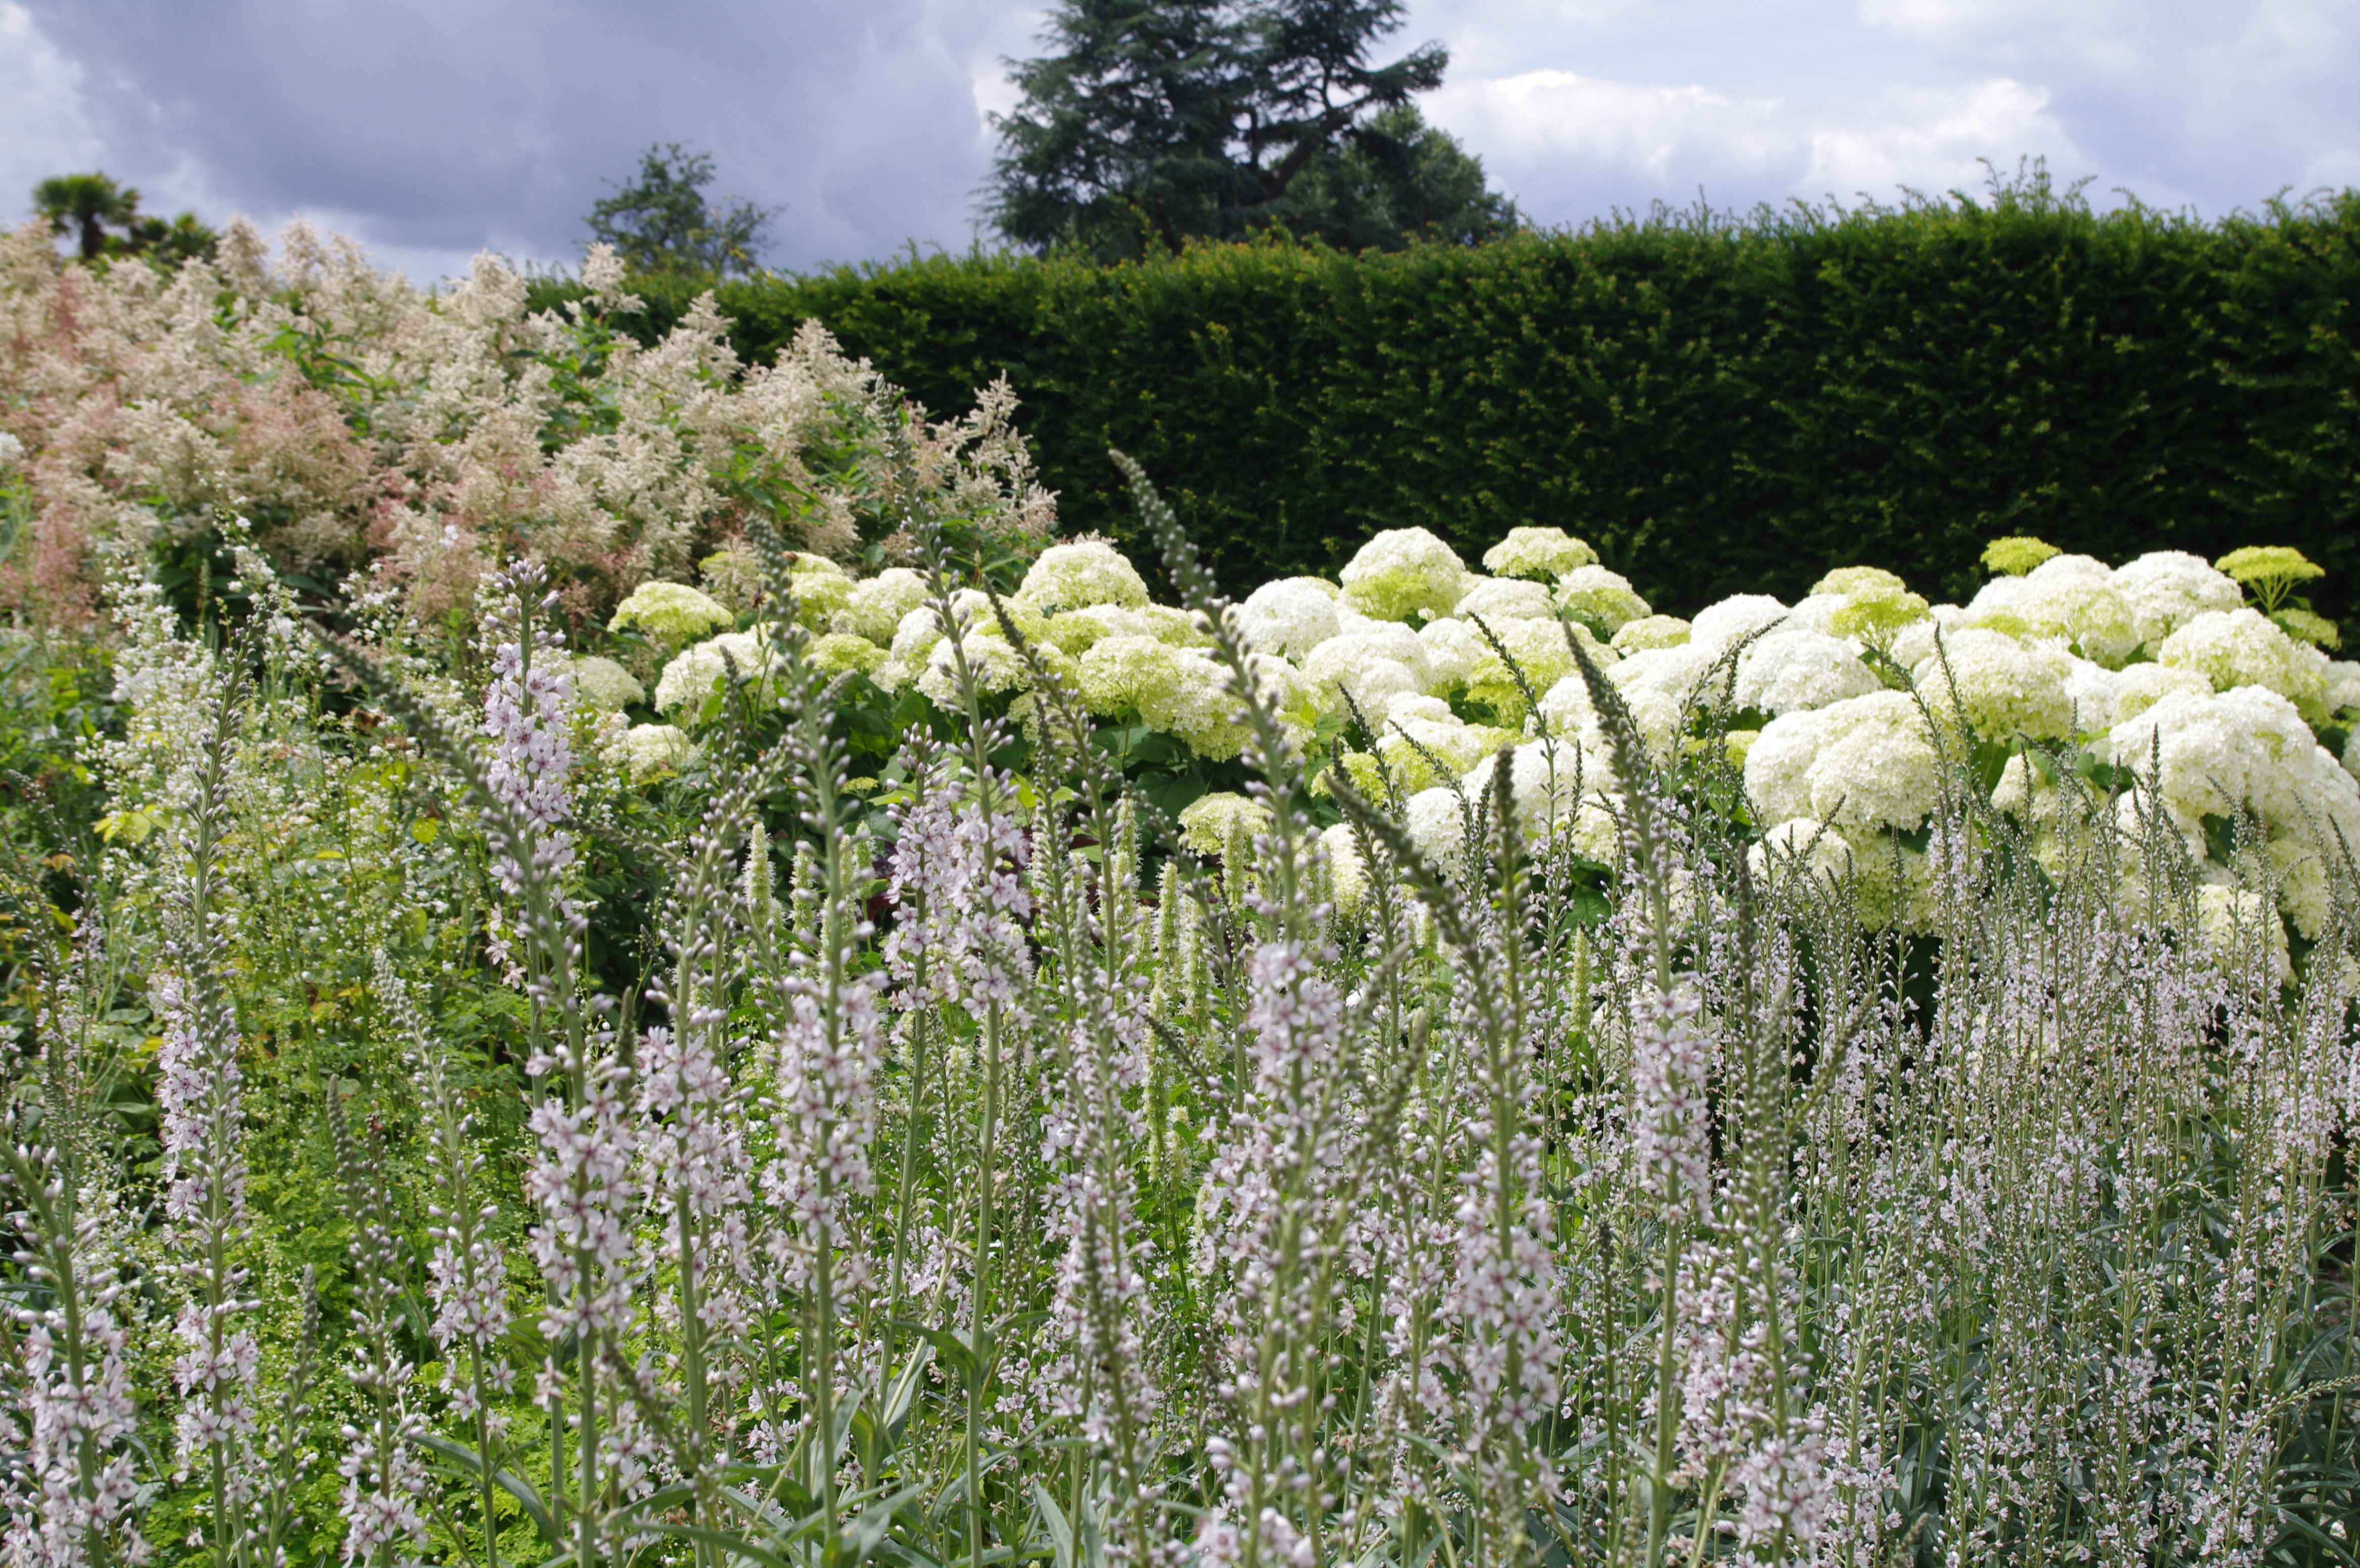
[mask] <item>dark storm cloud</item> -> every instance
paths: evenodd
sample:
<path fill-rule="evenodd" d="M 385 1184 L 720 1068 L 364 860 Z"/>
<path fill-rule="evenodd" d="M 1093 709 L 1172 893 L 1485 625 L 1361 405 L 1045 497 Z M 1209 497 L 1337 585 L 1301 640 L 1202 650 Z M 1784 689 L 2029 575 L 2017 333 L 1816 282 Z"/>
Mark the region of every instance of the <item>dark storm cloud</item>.
<path fill-rule="evenodd" d="M 675 140 L 712 151 L 727 193 L 783 207 L 767 259 L 781 267 L 887 254 L 908 240 L 962 247 L 970 236 L 971 191 L 989 159 L 989 136 L 975 100 L 975 69 L 1026 44 L 1031 15 L 1024 5 L 907 0 L 775 0 L 772 4 L 555 4 L 546 0 L 410 0 L 397 5 L 244 0 L 202 5 L 113 0 L 27 0 L 41 32 L 82 67 L 82 93 L 113 167 L 163 194 L 272 217 L 300 210 L 355 231 L 381 251 L 460 256 L 486 245 L 547 258 L 578 254 L 584 213 L 651 142 Z"/>

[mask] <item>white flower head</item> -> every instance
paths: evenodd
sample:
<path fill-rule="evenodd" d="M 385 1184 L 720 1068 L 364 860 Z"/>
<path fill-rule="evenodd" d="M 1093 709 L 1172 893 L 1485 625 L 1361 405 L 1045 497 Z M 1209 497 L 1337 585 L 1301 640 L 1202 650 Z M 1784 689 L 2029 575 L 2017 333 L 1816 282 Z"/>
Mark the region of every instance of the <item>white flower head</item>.
<path fill-rule="evenodd" d="M 1751 643 L 1738 660 L 1733 701 L 1739 708 L 1752 708 L 1774 716 L 1808 708 L 1822 707 L 1880 689 L 1881 683 L 1847 641 L 1814 631 L 1781 628 Z"/>
<path fill-rule="evenodd" d="M 1362 613 L 1379 620 L 1404 621 L 1415 616 L 1429 620 L 1449 614 L 1466 590 L 1469 573 L 1452 548 L 1424 528 L 1408 528 L 1380 532 L 1360 548 L 1341 573 L 1342 598 Z"/>
<path fill-rule="evenodd" d="M 832 630 L 855 634 L 880 645 L 891 644 L 904 618 L 923 605 L 929 593 L 926 583 L 916 572 L 905 567 L 894 567 L 853 584 L 844 606 L 836 611 L 829 623 Z"/>
<path fill-rule="evenodd" d="M 637 629 L 666 642 L 682 643 L 734 624 L 736 617 L 728 609 L 711 597 L 685 584 L 654 581 L 641 584 L 618 605 L 608 624 L 616 630 Z"/>
<path fill-rule="evenodd" d="M 1150 598 L 1144 581 L 1128 560 L 1111 544 L 1099 540 L 1049 546 L 1030 566 L 1015 598 L 1044 614 L 1109 604 L 1133 609 L 1146 606 Z"/>
<path fill-rule="evenodd" d="M 2073 708 L 2065 688 L 2071 667 L 2068 655 L 2049 646 L 2027 644 L 1997 631 L 1970 627 L 1945 635 L 1936 654 L 1930 654 L 1914 670 L 1914 679 L 1933 712 L 1961 720 L 1983 740 L 2005 741 L 2020 736 L 2048 740 L 2067 738 L 2073 720 Z"/>
<path fill-rule="evenodd" d="M 1499 577 L 1534 580 L 1546 584 L 1599 559 L 1590 545 L 1556 527 L 1513 527 L 1506 537 L 1485 553 L 1481 564 Z"/>
<path fill-rule="evenodd" d="M 585 655 L 573 658 L 569 670 L 574 692 L 584 702 L 601 710 L 613 711 L 648 701 L 644 688 L 623 666 L 613 660 L 595 655 Z"/>
<path fill-rule="evenodd" d="M 1722 600 L 1699 612 L 1691 624 L 1689 642 L 1718 651 L 1753 632 L 1779 622 L 1788 615 L 1788 609 L 1782 601 L 1766 595 L 1738 595 Z"/>
<path fill-rule="evenodd" d="M 1238 634 L 1250 648 L 1283 655 L 1298 663 L 1320 643 L 1338 634 L 1337 587 L 1318 578 L 1294 577 L 1265 584 L 1244 600 L 1233 612 Z"/>
<path fill-rule="evenodd" d="M 2256 609 L 2244 608 L 2226 611 L 2208 611 L 2194 616 L 2164 639 L 2155 654 L 2158 663 L 2193 671 L 2210 681 L 2216 692 L 2239 686 L 2260 686 L 2300 705 L 2321 703 L 2325 684 L 2312 660 L 2304 657 L 2300 646 Z"/>
<path fill-rule="evenodd" d="M 1513 620 L 1556 620 L 1556 609 L 1549 588 L 1544 584 L 1508 577 L 1476 578 L 1452 613 L 1462 621 L 1480 618 L 1489 623 Z"/>
<path fill-rule="evenodd" d="M 2129 605 L 2136 634 L 2143 644 L 2158 644 L 2183 625 L 2207 612 L 2237 610 L 2244 603 L 2244 592 L 2237 583 L 2200 557 L 2184 552 L 2166 551 L 2144 554 L 2114 571 L 2107 585 Z"/>
<path fill-rule="evenodd" d="M 1653 613 L 1647 602 L 1634 592 L 1627 579 L 1601 565 L 1581 566 L 1559 578 L 1555 593 L 1556 602 L 1567 611 L 1595 626 L 1603 636 L 1610 637 L 1624 625 Z"/>

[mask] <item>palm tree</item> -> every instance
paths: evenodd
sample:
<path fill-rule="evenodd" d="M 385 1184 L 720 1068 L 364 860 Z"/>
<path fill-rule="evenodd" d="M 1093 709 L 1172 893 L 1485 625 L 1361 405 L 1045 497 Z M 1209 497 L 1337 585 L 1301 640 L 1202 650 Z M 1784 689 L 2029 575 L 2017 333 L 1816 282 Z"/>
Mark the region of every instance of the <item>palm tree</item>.
<path fill-rule="evenodd" d="M 53 233 L 62 236 L 78 228 L 80 252 L 84 260 L 94 259 L 105 252 L 108 226 L 129 230 L 137 218 L 138 192 L 100 172 L 53 177 L 41 181 L 33 192 L 37 210 L 49 220 Z"/>

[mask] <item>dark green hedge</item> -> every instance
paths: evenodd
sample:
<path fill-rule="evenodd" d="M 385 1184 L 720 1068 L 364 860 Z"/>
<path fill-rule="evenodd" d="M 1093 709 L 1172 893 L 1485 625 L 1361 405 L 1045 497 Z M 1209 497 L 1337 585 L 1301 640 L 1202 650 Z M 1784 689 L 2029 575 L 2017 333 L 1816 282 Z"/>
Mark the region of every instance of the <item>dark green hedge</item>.
<path fill-rule="evenodd" d="M 1001 257 L 934 258 L 724 287 L 741 351 L 766 355 L 812 316 L 935 411 L 966 407 L 973 387 L 1005 370 L 1026 403 L 1022 419 L 1067 529 L 1131 538 L 1131 521 L 1104 449 L 1130 450 L 1172 495 L 1234 590 L 1292 570 L 1331 570 L 1376 529 L 1423 523 L 1472 556 L 1515 523 L 1557 523 L 1584 537 L 1661 607 L 1684 611 L 1737 590 L 1798 594 L 1826 567 L 1874 563 L 1949 596 L 1971 591 L 1984 540 L 2020 532 L 2114 560 L 2161 546 L 2214 554 L 2241 543 L 2293 543 L 2330 568 L 2319 608 L 2348 612 L 2360 564 L 2360 192 L 2211 225 L 2140 210 L 2103 214 L 2046 198 L 1839 215 L 1799 214 L 1743 225 L 1662 221 L 1365 258 L 1284 246 L 1219 247 L 1115 269 Z M 653 325 L 676 318 L 689 291 L 649 284 Z"/>

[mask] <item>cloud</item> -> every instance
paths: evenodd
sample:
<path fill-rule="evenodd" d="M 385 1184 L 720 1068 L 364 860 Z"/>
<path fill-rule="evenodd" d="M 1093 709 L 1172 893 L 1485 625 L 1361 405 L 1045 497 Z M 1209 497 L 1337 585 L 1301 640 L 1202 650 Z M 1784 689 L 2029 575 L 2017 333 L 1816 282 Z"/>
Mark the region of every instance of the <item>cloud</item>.
<path fill-rule="evenodd" d="M 1435 95 L 1431 113 L 1485 157 L 1488 170 L 1541 217 L 1703 196 L 1718 205 L 1788 198 L 1889 199 L 1904 187 L 1934 192 L 1983 184 L 1980 159 L 2041 153 L 2069 167 L 2081 161 L 2079 150 L 2048 110 L 2046 92 L 2005 77 L 1941 88 L 1897 87 L 1858 98 L 1815 102 L 1599 79 L 1544 69 L 1501 79 L 1450 83 Z"/>
<path fill-rule="evenodd" d="M 55 46 L 21 5 L 0 2 L 0 191 L 27 192 L 43 178 L 88 167 L 99 157 L 103 143 L 83 102 L 82 67 Z"/>
<path fill-rule="evenodd" d="M 727 193 L 783 209 L 770 259 L 789 267 L 883 255 L 912 240 L 961 247 L 972 237 L 971 192 L 989 162 L 989 140 L 974 90 L 978 65 L 1024 43 L 1034 7 L 955 0 L 673 0 L 661 7 L 612 0 L 381 0 L 367 5 L 234 0 L 197 6 L 143 0 L 33 0 L 27 9 L 45 48 L 79 64 L 79 115 L 95 127 L 108 168 L 173 203 L 204 203 L 217 222 L 233 206 L 271 222 L 296 212 L 349 228 L 377 251 L 429 272 L 454 269 L 481 246 L 548 260 L 578 255 L 582 216 L 651 142 L 677 140 L 712 151 Z"/>

